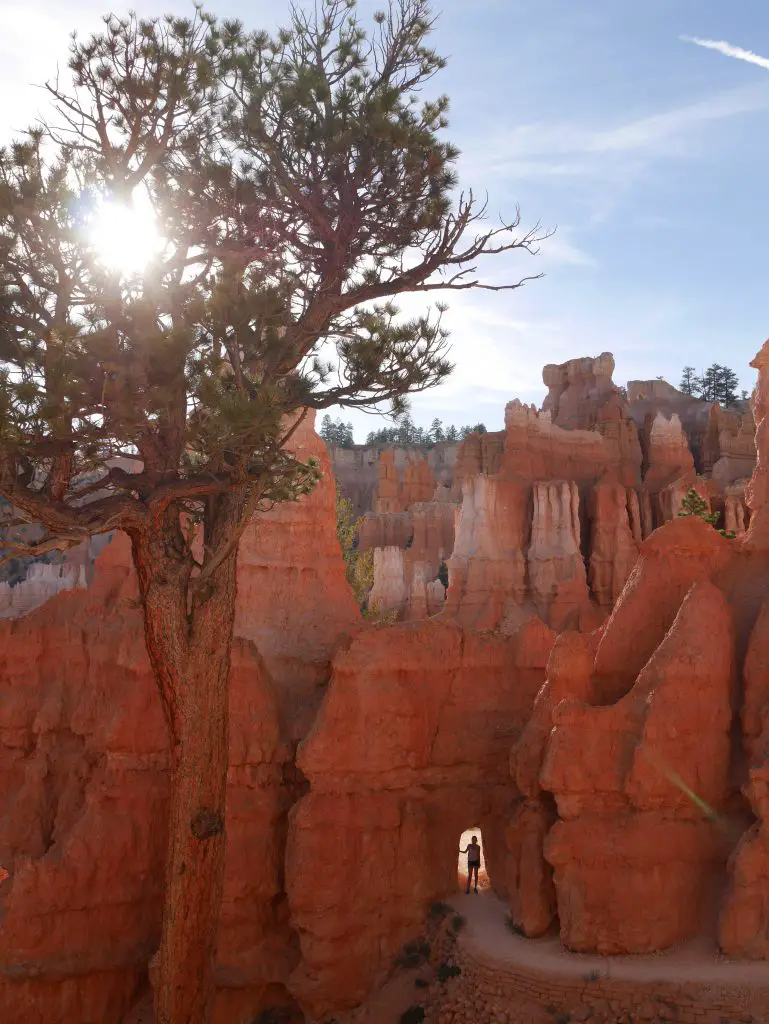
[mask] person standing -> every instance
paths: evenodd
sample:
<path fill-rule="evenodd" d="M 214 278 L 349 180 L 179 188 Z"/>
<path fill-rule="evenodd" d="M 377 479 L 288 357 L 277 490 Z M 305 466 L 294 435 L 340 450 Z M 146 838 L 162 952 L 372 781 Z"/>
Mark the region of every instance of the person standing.
<path fill-rule="evenodd" d="M 481 849 L 476 836 L 472 836 L 470 844 L 463 850 L 459 850 L 463 854 L 467 854 L 467 885 L 466 894 L 470 893 L 471 880 L 474 875 L 474 890 L 477 895 L 478 891 L 478 875 L 481 859 Z"/>

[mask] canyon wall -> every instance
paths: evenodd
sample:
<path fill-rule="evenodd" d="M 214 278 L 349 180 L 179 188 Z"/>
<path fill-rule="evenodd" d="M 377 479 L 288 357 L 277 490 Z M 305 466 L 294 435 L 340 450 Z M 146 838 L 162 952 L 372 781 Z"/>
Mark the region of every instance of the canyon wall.
<path fill-rule="evenodd" d="M 769 771 L 769 701 L 768 672 L 769 540 L 764 531 L 767 503 L 762 429 L 769 406 L 769 341 L 754 362 L 760 373 L 753 403 L 759 459 L 746 495 L 752 518 L 744 535 L 730 540 L 692 515 L 665 523 L 642 542 L 638 559 L 604 628 L 590 635 L 563 633 L 552 649 L 545 683 L 511 754 L 511 774 L 519 794 L 508 830 L 508 896 L 515 925 L 527 936 L 541 935 L 557 922 L 563 944 L 576 951 L 623 955 L 656 951 L 705 934 L 731 957 L 769 957 L 769 902 L 766 898 L 769 859 L 765 828 Z"/>
<path fill-rule="evenodd" d="M 533 624 L 514 638 L 468 633 L 451 623 L 422 622 L 366 631 L 337 659 L 327 697 L 312 730 L 299 749 L 297 763 L 311 788 L 292 811 L 286 867 L 291 919 L 299 934 L 302 957 L 290 987 L 313 1020 L 355 1007 L 386 976 L 403 944 L 418 935 L 428 905 L 456 890 L 457 850 L 464 829 L 481 826 L 489 871 L 498 873 L 502 890 L 505 859 L 504 832 L 511 809 L 506 755 L 513 738 L 522 727 L 542 679 L 553 636 L 541 623 Z"/>
<path fill-rule="evenodd" d="M 658 526 L 676 517 L 686 492 L 693 486 L 733 533 L 743 533 L 750 518 L 743 491 L 755 463 L 754 421 L 744 403 L 732 411 L 681 393 L 663 381 L 629 382 L 626 395 L 613 382 L 614 361 L 611 353 L 545 366 L 542 378 L 549 391 L 540 411 L 516 401 L 507 404 L 504 431 L 470 435 L 449 458 L 449 446 L 442 445 L 436 453 L 377 448 L 357 452 L 335 450 L 334 459 L 341 471 L 340 486 L 354 494 L 351 467 L 365 461 L 366 499 L 359 546 L 376 551 L 374 597 L 380 609 L 406 620 L 424 617 L 439 608 L 437 587 L 431 605 L 425 596 L 441 572 L 449 581 L 445 614 L 468 627 L 514 629 L 534 613 L 555 629 L 589 629 L 603 621 L 619 595 L 638 554 L 640 542 Z"/>
<path fill-rule="evenodd" d="M 493 886 L 509 899 L 515 925 L 532 937 L 557 924 L 564 944 L 578 950 L 633 953 L 666 947 L 702 931 L 735 958 L 769 956 L 769 842 L 765 829 L 769 775 L 769 560 L 767 442 L 769 344 L 753 362 L 760 372 L 752 413 L 707 412 L 701 446 L 715 472 L 700 476 L 684 414 L 659 408 L 642 388 L 630 402 L 614 387 L 610 354 L 544 368 L 549 395 L 542 410 L 509 402 L 503 431 L 475 436 L 430 462 L 429 454 L 384 452 L 365 470 L 373 480 L 360 539 L 375 550 L 377 600 L 409 621 L 381 627 L 363 619 L 348 586 L 335 528 L 335 484 L 328 455 L 309 418 L 292 440 L 298 452 L 320 458 L 323 480 L 311 495 L 257 518 L 244 535 L 239 558 L 236 633 L 232 673 L 227 865 L 217 973 L 216 1024 L 248 1024 L 263 1010 L 293 1005 L 318 1022 L 357 1006 L 387 974 L 404 942 L 417 938 L 429 904 L 456 891 L 457 840 L 466 827 L 481 827 Z M 169 750 L 159 700 L 144 646 L 142 619 L 127 539 L 119 534 L 87 568 L 87 583 L 0 621 L 0 863 L 9 876 L 0 882 L 0 1015 L 19 1024 L 118 1022 L 143 991 L 160 930 Z M 729 540 L 695 517 L 675 517 L 690 485 L 741 529 Z M 737 474 L 753 467 L 752 443 L 758 455 L 749 487 Z M 448 564 L 448 592 L 436 577 Z"/>
<path fill-rule="evenodd" d="M 158 692 L 145 649 L 142 615 L 127 537 L 117 533 L 96 561 L 90 587 L 61 593 L 27 616 L 0 621 L 0 863 L 10 876 L 0 883 L 0 1018 L 22 1024 L 118 1022 L 147 982 L 147 964 L 158 944 L 162 899 L 168 790 L 168 740 Z M 311 495 L 259 517 L 243 536 L 238 567 L 238 604 L 231 680 L 226 879 L 220 929 L 215 1024 L 247 1022 L 265 1005 L 292 1002 L 285 985 L 298 960 L 298 940 L 290 922 L 283 878 L 288 811 L 307 786 L 293 765 L 296 742 L 309 726 L 321 701 L 334 655 L 360 627 L 360 613 L 348 586 L 335 529 L 335 492 L 328 454 L 309 417 L 291 440 L 297 453 L 319 457 L 324 476 Z"/>

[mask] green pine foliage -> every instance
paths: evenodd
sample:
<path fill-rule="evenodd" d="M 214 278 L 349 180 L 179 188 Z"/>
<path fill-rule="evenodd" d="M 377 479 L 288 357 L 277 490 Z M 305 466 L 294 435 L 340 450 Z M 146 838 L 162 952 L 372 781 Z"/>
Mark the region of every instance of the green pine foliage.
<path fill-rule="evenodd" d="M 679 384 L 679 390 L 688 395 L 728 407 L 733 405 L 741 399 L 738 393 L 739 378 L 733 370 L 718 363 L 714 363 L 701 374 L 697 374 L 694 367 L 688 365 L 683 368 L 681 380 Z M 746 394 L 743 390 L 742 394 L 743 400 Z"/>
<path fill-rule="evenodd" d="M 402 414 L 409 395 L 437 386 L 451 372 L 444 304 L 429 305 L 436 292 L 485 287 L 477 268 L 506 252 L 536 253 L 537 230 L 518 234 L 519 217 L 490 228 L 472 192 L 458 192 L 457 149 L 446 137 L 448 101 L 434 86 L 446 60 L 428 45 L 434 21 L 427 0 L 394 0 L 365 27 L 354 0 L 310 0 L 288 6 L 289 24 L 277 32 L 249 31 L 236 19 L 217 19 L 196 4 L 190 17 L 107 16 L 98 35 L 71 40 L 67 71 L 47 84 L 49 107 L 32 128 L 0 149 L 0 500 L 0 565 L 73 547 L 93 535 L 124 529 L 132 543 L 147 644 L 175 751 L 167 892 L 156 1000 L 157 1019 L 209 1020 L 224 842 L 227 700 L 239 537 L 260 512 L 311 491 L 319 476 L 318 463 L 290 453 L 308 409 L 383 407 Z M 140 201 L 154 219 L 160 243 L 140 268 L 114 267 L 93 236 L 112 208 L 128 217 Z M 188 845 L 202 814 L 214 830 L 204 852 Z M 421 313 L 404 317 L 394 299 L 409 292 L 425 300 Z M 21 539 L 18 527 L 41 526 L 35 540 Z"/>
<path fill-rule="evenodd" d="M 460 428 L 453 425 L 446 426 L 436 417 L 428 430 L 415 424 L 407 412 L 397 418 L 394 426 L 390 428 L 382 428 L 367 435 L 366 444 L 390 444 L 394 445 L 432 447 L 441 442 L 456 443 L 474 433 L 486 433 L 487 429 L 483 423 L 464 426 Z"/>
<path fill-rule="evenodd" d="M 336 518 L 337 534 L 340 544 L 345 565 L 346 578 L 361 609 L 365 611 L 368 601 L 368 596 L 374 583 L 373 553 L 371 549 L 361 552 L 358 547 L 359 533 L 362 517 L 356 517 L 352 502 L 343 496 L 337 486 L 336 503 Z"/>
<path fill-rule="evenodd" d="M 327 444 L 338 447 L 348 448 L 354 446 L 353 426 L 351 422 L 345 423 L 339 418 L 332 422 L 330 415 L 324 415 L 319 433 Z"/>
<path fill-rule="evenodd" d="M 691 487 L 682 500 L 681 507 L 678 513 L 679 518 L 693 515 L 714 526 L 717 524 L 719 518 L 718 514 L 712 513 L 710 511 L 708 502 L 700 496 L 694 487 Z"/>
<path fill-rule="evenodd" d="M 736 535 L 723 529 L 718 529 L 717 524 L 720 517 L 718 513 L 711 513 L 708 502 L 700 496 L 694 487 L 688 490 L 681 503 L 681 507 L 677 515 L 679 517 L 696 516 L 715 528 L 722 535 L 732 540 Z"/>
<path fill-rule="evenodd" d="M 107 16 L 100 34 L 71 43 L 67 75 L 46 85 L 52 111 L 0 152 L 0 495 L 14 505 L 14 517 L 44 525 L 46 535 L 31 553 L 70 547 L 92 534 L 123 528 L 133 537 L 160 527 L 190 562 L 190 580 L 218 565 L 223 545 L 203 545 L 203 563 L 197 569 L 185 528 L 198 521 L 212 538 L 225 505 L 241 526 L 255 510 L 305 494 L 317 478 L 317 467 L 288 455 L 292 419 L 308 408 L 389 406 L 395 414 L 404 411 L 407 395 L 437 386 L 451 372 L 443 305 L 427 306 L 435 291 L 487 287 L 476 274 L 483 257 L 518 250 L 535 254 L 538 232 L 516 233 L 520 217 L 496 227 L 484 225 L 485 210 L 469 192 L 457 193 L 456 149 L 445 137 L 449 100 L 433 87 L 446 62 L 428 43 L 434 20 L 427 0 L 396 0 L 365 27 L 354 0 L 320 0 L 305 9 L 292 5 L 288 26 L 273 35 L 196 9 L 191 17 Z M 88 233 L 104 202 L 121 205 L 138 195 L 149 205 L 165 243 L 141 273 L 119 273 L 105 266 Z M 425 312 L 404 318 L 392 298 L 405 291 L 425 297 Z M 222 500 L 245 489 L 245 504 Z M 520 287 L 519 279 L 493 288 Z"/>

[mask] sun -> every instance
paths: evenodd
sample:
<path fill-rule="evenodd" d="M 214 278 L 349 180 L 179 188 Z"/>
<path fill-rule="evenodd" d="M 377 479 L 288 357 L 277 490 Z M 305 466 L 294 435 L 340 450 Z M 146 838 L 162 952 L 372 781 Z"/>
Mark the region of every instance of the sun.
<path fill-rule="evenodd" d="M 135 193 L 130 202 L 122 203 L 115 200 L 103 200 L 99 202 L 91 217 L 89 240 L 99 261 L 108 269 L 127 276 L 141 273 L 150 261 L 159 254 L 164 245 L 164 240 L 159 233 L 153 211 L 148 201 L 143 202 Z"/>

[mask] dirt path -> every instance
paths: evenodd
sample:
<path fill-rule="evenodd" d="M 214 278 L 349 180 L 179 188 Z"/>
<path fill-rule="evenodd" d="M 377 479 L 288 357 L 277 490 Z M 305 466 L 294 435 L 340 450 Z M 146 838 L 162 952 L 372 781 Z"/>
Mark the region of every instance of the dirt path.
<path fill-rule="evenodd" d="M 769 963 L 730 960 L 718 953 L 713 945 L 700 940 L 659 954 L 637 956 L 609 957 L 570 953 L 562 948 L 557 937 L 532 940 L 515 935 L 507 925 L 509 914 L 507 906 L 490 891 L 486 890 L 478 895 L 459 895 L 451 901 L 452 906 L 466 918 L 467 924 L 460 937 L 460 942 L 478 960 L 491 966 L 495 963 L 518 966 L 567 978 L 582 979 L 586 973 L 595 972 L 598 977 L 641 983 L 666 982 L 734 985 L 769 989 Z"/>

